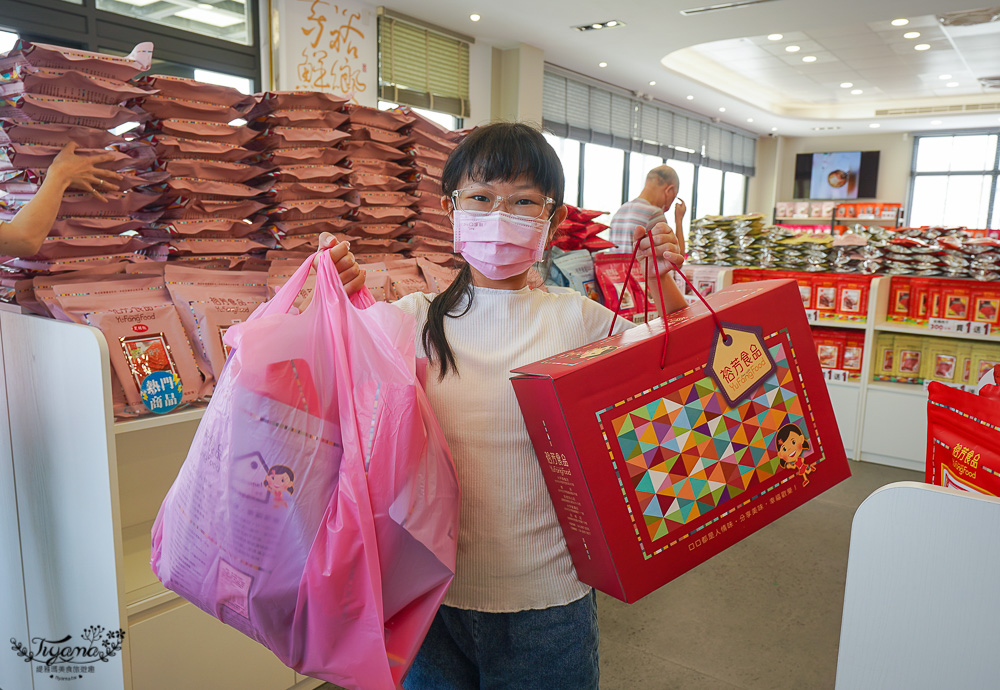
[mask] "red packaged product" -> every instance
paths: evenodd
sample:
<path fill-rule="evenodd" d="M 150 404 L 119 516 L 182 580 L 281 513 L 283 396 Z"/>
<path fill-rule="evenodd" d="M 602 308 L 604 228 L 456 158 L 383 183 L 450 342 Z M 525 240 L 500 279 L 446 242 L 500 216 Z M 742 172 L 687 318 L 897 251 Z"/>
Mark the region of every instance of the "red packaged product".
<path fill-rule="evenodd" d="M 414 122 L 414 118 L 397 111 L 385 111 L 370 107 L 353 104 L 347 104 L 346 109 L 349 117 L 349 121 L 353 124 L 370 126 L 387 130 L 396 131 Z"/>
<path fill-rule="evenodd" d="M 56 298 L 66 314 L 76 321 L 102 330 L 108 343 L 112 364 L 124 388 L 130 411 L 163 413 L 200 398 L 204 378 L 196 363 L 192 347 L 162 278 L 156 277 L 143 277 L 138 279 L 114 280 L 75 284 L 56 289 Z"/>
<path fill-rule="evenodd" d="M 898 321 L 902 322 L 908 319 L 910 311 L 911 278 L 904 276 L 892 276 L 890 284 L 890 292 L 887 310 L 887 319 L 893 321 Z"/>
<path fill-rule="evenodd" d="M 243 146 L 255 138 L 257 133 L 245 126 L 239 126 L 214 122 L 183 119 L 168 119 L 166 120 L 152 120 L 146 127 L 147 133 L 158 133 L 183 138 L 227 143 L 239 146 Z"/>
<path fill-rule="evenodd" d="M 631 258 L 631 254 L 599 254 L 594 256 L 595 266 L 595 274 L 603 296 L 603 302 L 606 307 L 613 310 L 617 309 L 620 316 L 633 322 L 638 313 L 641 320 L 642 309 L 635 299 L 634 292 L 628 288 L 630 277 L 628 271 L 628 265 Z"/>
<path fill-rule="evenodd" d="M 629 286 L 632 291 L 636 306 L 636 314 L 635 319 L 644 322 L 655 319 L 659 316 L 657 305 L 653 292 L 656 288 L 655 285 L 649 286 L 645 276 L 645 261 L 636 260 L 632 268 L 632 279 Z"/>
<path fill-rule="evenodd" d="M 341 164 L 347 156 L 347 152 L 341 149 L 329 147 L 293 147 L 276 149 L 258 153 L 254 158 L 257 162 L 279 166 L 284 165 L 299 165 L 303 164 L 324 165 L 336 165 Z"/>
<path fill-rule="evenodd" d="M 967 321 L 972 320 L 972 296 L 974 285 L 971 281 L 940 281 L 942 285 L 941 307 L 942 318 L 953 320 Z"/>
<path fill-rule="evenodd" d="M 842 358 L 842 368 L 851 373 L 853 378 L 860 374 L 862 368 L 864 353 L 864 332 L 850 332 L 845 335 L 845 343 Z"/>
<path fill-rule="evenodd" d="M 846 338 L 842 333 L 828 329 L 821 329 L 813 328 L 813 337 L 820 366 L 827 369 L 843 369 L 843 355 L 846 344 Z"/>
<path fill-rule="evenodd" d="M 817 274 L 813 280 L 813 287 L 815 294 L 815 308 L 821 312 L 833 313 L 837 311 L 838 303 L 838 280 L 836 276 L 825 274 Z"/>
<path fill-rule="evenodd" d="M 228 182 L 245 182 L 261 175 L 263 171 L 261 167 L 239 163 L 198 159 L 178 158 L 164 161 L 161 166 L 173 176 L 185 178 L 197 178 Z"/>
<path fill-rule="evenodd" d="M 340 111 L 350 99 L 326 92 L 289 90 L 291 91 L 269 91 L 259 95 L 258 104 L 247 114 L 247 119 L 255 119 L 276 111 L 283 110 L 316 109 L 321 110 Z"/>
<path fill-rule="evenodd" d="M 1000 496 L 1000 401 L 986 395 L 969 393 L 939 382 L 931 382 L 928 387 L 928 430 L 925 481 L 929 484 L 992 496 Z"/>
<path fill-rule="evenodd" d="M 842 277 L 838 280 L 837 291 L 837 306 L 836 310 L 838 314 L 849 317 L 866 317 L 868 309 L 868 295 L 870 280 L 864 278 L 848 277 Z"/>
<path fill-rule="evenodd" d="M 395 223 L 400 224 L 404 223 L 415 215 L 414 211 L 406 207 L 398 206 L 367 206 L 356 209 L 351 215 L 351 220 L 364 224 L 371 223 Z"/>
<path fill-rule="evenodd" d="M 369 159 L 377 159 L 393 161 L 408 160 L 408 154 L 393 146 L 372 141 L 347 141 L 343 146 L 348 153 L 348 158 Z"/>
<path fill-rule="evenodd" d="M 351 187 L 344 185 L 314 182 L 277 182 L 265 193 L 267 197 L 276 203 L 288 201 L 302 200 L 318 198 L 326 198 L 330 199 L 343 197 L 352 191 Z"/>
<path fill-rule="evenodd" d="M 204 82 L 186 78 L 166 75 L 149 75 L 136 79 L 138 83 L 162 97 L 195 101 L 219 106 L 236 108 L 242 115 L 256 103 L 256 99 L 251 95 L 244 94 L 234 88 Z"/>
<path fill-rule="evenodd" d="M 1000 320 L 1000 287 L 992 285 L 973 286 L 972 293 L 972 320 L 980 323 L 999 324 Z"/>
<path fill-rule="evenodd" d="M 206 141 L 182 138 L 161 134 L 148 136 L 148 141 L 153 145 L 157 152 L 157 156 L 162 159 L 202 159 L 214 161 L 238 162 L 245 159 L 250 155 L 249 151 L 241 146 L 215 141 Z"/>
<path fill-rule="evenodd" d="M 266 115 L 254 119 L 255 126 L 286 126 L 336 129 L 348 120 L 347 112 L 318 109 L 285 109 L 272 111 Z"/>
<path fill-rule="evenodd" d="M 929 284 L 928 291 L 928 301 L 927 314 L 928 318 L 943 318 L 943 296 L 946 281 L 939 279 L 932 279 Z"/>
<path fill-rule="evenodd" d="M 929 317 L 930 307 L 929 293 L 933 282 L 931 278 L 912 277 L 909 282 L 911 287 L 909 299 L 910 309 L 909 318 L 912 322 L 919 323 L 926 323 Z"/>
<path fill-rule="evenodd" d="M 400 148 L 404 145 L 411 142 L 411 137 L 406 134 L 377 127 L 351 123 L 346 129 L 350 133 L 352 140 L 359 141 L 370 141 L 377 142 Z"/>

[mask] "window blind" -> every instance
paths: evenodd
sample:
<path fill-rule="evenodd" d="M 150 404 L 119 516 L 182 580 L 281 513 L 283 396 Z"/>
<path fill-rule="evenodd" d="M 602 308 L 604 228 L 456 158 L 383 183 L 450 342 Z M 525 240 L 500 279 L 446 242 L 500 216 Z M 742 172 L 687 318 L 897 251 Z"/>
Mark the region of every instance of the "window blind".
<path fill-rule="evenodd" d="M 385 14 L 378 16 L 379 98 L 393 102 L 451 114 L 463 118 L 469 116 L 469 43 L 456 37 Z"/>
<path fill-rule="evenodd" d="M 544 73 L 543 92 L 543 127 L 558 136 L 684 161 L 752 176 L 755 172 L 756 136 L 733 130 L 666 106 L 637 98 L 628 93 L 585 82 L 548 67 Z"/>

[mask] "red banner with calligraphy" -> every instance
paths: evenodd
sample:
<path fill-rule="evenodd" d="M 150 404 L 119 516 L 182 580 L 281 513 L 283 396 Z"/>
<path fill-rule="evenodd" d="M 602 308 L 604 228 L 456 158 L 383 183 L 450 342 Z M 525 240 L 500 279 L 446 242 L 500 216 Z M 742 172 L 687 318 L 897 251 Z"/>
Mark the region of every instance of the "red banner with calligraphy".
<path fill-rule="evenodd" d="M 730 351 L 712 350 L 717 328 L 707 309 L 699 303 L 668 316 L 667 367 L 659 367 L 665 328 L 661 320 L 518 369 L 512 381 L 580 580 L 624 601 L 633 602 L 741 540 L 851 475 L 797 286 L 793 281 L 775 280 L 733 286 L 707 298 L 723 324 L 738 325 L 749 338 L 733 337 Z M 754 385 L 737 397 L 722 388 L 744 376 Z M 774 362 L 769 374 L 761 378 L 763 360 Z M 712 358 L 720 376 L 712 375 Z"/>

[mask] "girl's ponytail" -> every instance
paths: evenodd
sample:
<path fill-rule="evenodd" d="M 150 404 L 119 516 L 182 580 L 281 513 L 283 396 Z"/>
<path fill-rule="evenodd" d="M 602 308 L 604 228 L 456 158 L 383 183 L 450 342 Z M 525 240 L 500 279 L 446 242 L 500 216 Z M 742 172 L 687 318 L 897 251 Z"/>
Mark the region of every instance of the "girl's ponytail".
<path fill-rule="evenodd" d="M 440 370 L 439 380 L 443 380 L 450 369 L 458 374 L 455 357 L 445 335 L 444 323 L 445 317 L 458 318 L 468 312 L 472 305 L 472 275 L 470 266 L 466 263 L 448 288 L 431 300 L 422 334 L 423 346 L 430 362 L 438 361 Z M 464 297 L 464 308 L 459 312 L 451 313 L 461 307 Z"/>

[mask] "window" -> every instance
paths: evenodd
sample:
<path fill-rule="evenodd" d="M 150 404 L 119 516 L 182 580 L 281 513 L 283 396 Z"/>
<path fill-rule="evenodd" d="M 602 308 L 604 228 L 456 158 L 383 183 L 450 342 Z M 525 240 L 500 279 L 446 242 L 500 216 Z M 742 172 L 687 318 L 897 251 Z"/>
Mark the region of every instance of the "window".
<path fill-rule="evenodd" d="M 179 2 L 152 0 L 95 0 L 97 9 L 146 21 L 165 25 L 201 35 L 246 45 L 253 44 L 252 27 L 248 11 L 249 3 L 245 0 L 219 0 L 213 3 Z"/>
<path fill-rule="evenodd" d="M 5 53 L 10 51 L 14 46 L 19 38 L 17 33 L 0 30 L 0 53 Z"/>
<path fill-rule="evenodd" d="M 723 215 L 738 215 L 744 213 L 745 207 L 745 197 L 747 177 L 739 173 L 729 172 L 724 172 L 723 197 Z"/>
<path fill-rule="evenodd" d="M 233 88 L 244 94 L 254 94 L 253 81 L 247 78 L 196 68 L 193 72 L 193 78 L 198 81 Z"/>
<path fill-rule="evenodd" d="M 542 133 L 546 140 L 554 149 L 561 161 L 565 178 L 564 203 L 579 206 L 579 200 L 580 149 L 582 144 L 577 141 L 554 136 L 548 133 Z"/>
<path fill-rule="evenodd" d="M 723 172 L 717 169 L 700 166 L 698 172 L 697 195 L 695 200 L 697 216 L 702 217 L 708 215 L 720 215 L 722 206 Z"/>
<path fill-rule="evenodd" d="M 1000 173 L 1000 153 L 997 133 L 970 133 L 962 134 L 917 136 L 915 142 L 913 173 L 911 184 L 909 224 L 915 226 L 929 225 L 962 226 L 975 229 L 1000 227 L 1000 218 L 997 180 Z"/>
<path fill-rule="evenodd" d="M 663 159 L 656 156 L 633 152 L 629 154 L 629 179 L 627 199 L 633 199 L 637 197 L 644 187 L 646 177 L 650 170 L 656 167 L 664 164 Z"/>
<path fill-rule="evenodd" d="M 610 215 L 598 217 L 597 222 L 608 223 L 611 215 L 619 208 L 622 202 L 624 159 L 624 150 L 588 143 L 584 147 L 583 165 L 584 169 L 583 192 L 579 203 L 589 209 L 603 211 Z"/>

